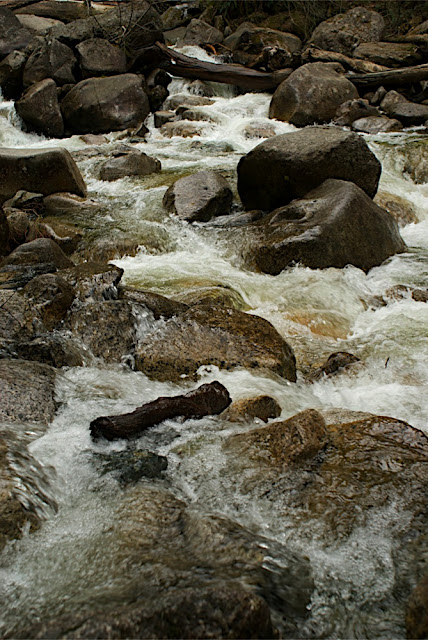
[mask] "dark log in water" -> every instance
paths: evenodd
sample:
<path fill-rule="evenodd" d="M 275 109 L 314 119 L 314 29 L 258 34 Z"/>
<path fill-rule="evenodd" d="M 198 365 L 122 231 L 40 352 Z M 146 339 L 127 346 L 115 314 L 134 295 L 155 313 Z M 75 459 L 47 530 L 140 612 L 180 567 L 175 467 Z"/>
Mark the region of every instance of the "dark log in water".
<path fill-rule="evenodd" d="M 128 439 L 137 436 L 144 430 L 165 420 L 177 417 L 190 418 L 200 418 L 207 415 L 217 415 L 229 406 L 231 399 L 227 390 L 221 383 L 216 381 L 203 385 L 187 394 L 169 397 L 160 397 L 154 401 L 141 406 L 130 413 L 113 416 L 100 417 L 92 421 L 90 425 L 91 438 L 97 439 L 103 437 L 109 440 L 124 438 Z"/>
<path fill-rule="evenodd" d="M 217 64 L 203 61 L 185 55 L 172 50 L 159 42 L 155 43 L 160 49 L 164 55 L 164 60 L 160 66 L 175 76 L 223 83 L 235 85 L 250 91 L 266 91 L 275 88 L 292 73 L 293 69 L 284 69 L 269 73 L 257 71 L 240 65 L 228 64 Z"/>
<path fill-rule="evenodd" d="M 428 80 L 428 64 L 415 66 L 374 73 L 359 74 L 347 73 L 346 76 L 357 88 L 365 89 L 383 85 L 386 86 L 403 86 L 409 84 Z"/>

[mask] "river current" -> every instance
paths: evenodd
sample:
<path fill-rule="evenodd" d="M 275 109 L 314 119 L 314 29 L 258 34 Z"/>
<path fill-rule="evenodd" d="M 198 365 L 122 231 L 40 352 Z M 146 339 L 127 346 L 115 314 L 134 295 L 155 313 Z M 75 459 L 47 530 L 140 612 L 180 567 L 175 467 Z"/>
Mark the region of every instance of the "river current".
<path fill-rule="evenodd" d="M 281 405 L 283 420 L 306 408 L 343 408 L 396 417 L 428 433 L 428 305 L 407 295 L 401 298 L 386 297 L 387 305 L 373 303 L 395 285 L 426 286 L 428 273 L 428 184 L 415 184 L 403 168 L 414 144 L 427 139 L 416 131 L 365 137 L 383 166 L 380 189 L 402 197 L 413 205 L 418 221 L 400 229 L 408 250 L 366 273 L 356 268 L 313 270 L 298 265 L 274 277 L 244 270 L 232 230 L 213 224 L 187 224 L 176 220 L 161 208 L 166 187 L 179 177 L 206 168 L 223 170 L 236 191 L 236 167 L 240 158 L 262 140 L 246 137 L 247 126 L 273 126 L 277 135 L 295 130 L 292 125 L 268 120 L 269 94 L 237 95 L 231 87 L 214 85 L 214 103 L 203 109 L 212 115 L 213 122 L 201 123 L 201 136 L 164 138 L 149 117 L 149 135 L 136 147 L 162 161 L 162 173 L 104 183 L 97 178 L 96 159 L 77 161 L 87 183 L 89 196 L 105 206 L 90 220 L 79 221 L 93 239 L 119 230 L 124 237 L 138 237 L 138 254 L 113 261 L 124 270 L 123 283 L 178 299 L 204 287 L 222 287 L 234 295 L 242 310 L 267 318 L 294 348 L 300 373 L 296 384 L 245 370 L 225 371 L 204 367 L 198 384 L 218 379 L 226 386 L 234 400 L 263 393 L 274 396 Z M 94 445 L 89 436 L 89 422 L 97 416 L 129 411 L 161 395 L 173 395 L 196 386 L 184 380 L 182 385 L 155 382 L 123 365 L 106 365 L 87 354 L 85 367 L 62 369 L 57 382 L 58 415 L 48 428 L 17 426 L 17 431 L 38 464 L 36 469 L 22 460 L 23 491 L 38 492 L 37 469 L 42 467 L 48 480 L 43 490 L 57 506 L 57 511 L 46 509 L 46 520 L 40 530 L 6 547 L 0 562 L 1 635 L 17 636 L 34 622 L 70 612 L 82 601 L 120 584 L 121 573 L 109 564 L 108 539 L 102 537 L 113 511 L 121 504 L 116 481 L 100 478 L 87 452 L 120 450 L 124 443 Z M 226 435 L 244 429 L 212 418 L 185 422 L 168 421 L 143 436 L 139 444 L 169 458 L 164 481 L 169 490 L 200 512 L 224 515 L 255 532 L 310 557 L 316 587 L 307 620 L 299 631 L 299 638 L 404 638 L 403 603 L 385 610 L 380 604 L 391 592 L 395 572 L 389 525 L 408 517 L 401 505 L 389 505 L 363 528 L 333 545 L 272 503 L 240 490 L 231 480 L 221 444 Z M 7 147 L 40 147 L 63 146 L 72 151 L 87 148 L 78 136 L 62 140 L 48 140 L 23 130 L 10 102 L 0 102 L 0 145 Z M 363 364 L 338 376 L 308 385 L 301 372 L 336 351 L 352 351 Z M 169 87 L 170 94 L 190 92 L 190 82 L 174 79 Z M 141 336 L 152 326 L 150 316 L 139 318 Z M 205 57 L 201 49 L 185 48 L 184 53 Z M 117 143 L 120 134 L 108 134 L 111 144 Z M 102 555 L 96 550 L 104 544 Z"/>

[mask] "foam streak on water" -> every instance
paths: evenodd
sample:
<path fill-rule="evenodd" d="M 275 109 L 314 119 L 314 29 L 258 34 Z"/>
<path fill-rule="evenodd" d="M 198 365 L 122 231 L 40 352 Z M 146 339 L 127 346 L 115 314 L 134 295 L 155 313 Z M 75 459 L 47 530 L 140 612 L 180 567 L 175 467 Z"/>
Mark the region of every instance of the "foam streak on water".
<path fill-rule="evenodd" d="M 214 103 L 204 108 L 216 122 L 205 124 L 195 138 L 166 138 L 152 126 L 147 141 L 136 146 L 161 160 L 163 172 L 143 179 L 127 178 L 110 183 L 99 181 L 97 163 L 90 159 L 80 162 L 91 195 L 106 206 L 91 222 L 92 229 L 118 228 L 140 240 L 138 255 L 114 261 L 125 270 L 124 283 L 174 297 L 206 287 L 219 286 L 236 295 L 245 311 L 267 318 L 294 347 L 300 371 L 296 385 L 276 377 L 241 371 L 225 372 L 209 366 L 202 369 L 200 382 L 218 380 L 227 386 L 233 399 L 266 393 L 275 397 L 281 405 L 283 419 L 307 408 L 339 407 L 393 416 L 428 432 L 428 305 L 411 299 L 411 294 L 382 306 L 374 302 L 393 286 L 426 287 L 428 244 L 428 184 L 415 184 L 405 171 L 407 148 L 415 136 L 406 133 L 365 138 L 384 165 L 380 188 L 412 202 L 419 221 L 401 230 L 409 249 L 366 274 L 354 267 L 319 271 L 297 266 L 274 277 L 247 271 L 242 266 L 233 232 L 218 227 L 180 223 L 162 210 L 162 196 L 175 178 L 205 168 L 221 169 L 233 183 L 238 159 L 261 141 L 246 136 L 247 125 L 274 126 L 277 135 L 294 130 L 291 125 L 267 120 L 269 96 L 265 94 L 236 95 L 230 86 L 214 97 Z M 32 455 L 44 467 L 55 470 L 54 497 L 59 509 L 37 532 L 6 548 L 0 570 L 3 630 L 13 636 L 29 624 L 72 611 L 81 603 L 118 590 L 127 578 L 125 567 L 109 564 L 115 541 L 108 534 L 113 510 L 120 505 L 121 495 L 115 479 L 100 476 L 91 456 L 94 451 L 120 450 L 124 443 L 94 445 L 89 436 L 88 423 L 97 416 L 126 412 L 161 395 L 173 395 L 195 386 L 184 379 L 181 385 L 153 382 L 141 374 L 116 366 L 95 365 L 63 371 L 56 390 L 62 407 L 45 434 L 34 439 L 29 446 Z M 390 504 L 367 520 L 367 525 L 336 544 L 325 542 L 313 522 L 296 525 L 292 513 L 280 509 L 282 504 L 269 502 L 234 481 L 221 446 L 223 439 L 241 428 L 209 417 L 200 421 L 170 421 L 146 434 L 138 445 L 168 456 L 167 487 L 203 512 L 226 514 L 245 526 L 309 556 L 317 584 L 308 619 L 300 631 L 301 637 L 349 638 L 404 637 L 403 603 L 392 603 L 395 567 L 390 530 L 406 524 L 406 505 Z M 78 136 L 65 140 L 48 140 L 22 130 L 10 102 L 0 102 L 0 145 L 17 147 L 64 146 L 72 151 L 85 146 Z M 362 365 L 341 375 L 309 385 L 304 382 L 303 372 L 335 351 L 350 351 L 362 359 Z M 173 80 L 170 93 L 189 91 L 189 81 Z M 209 57 L 204 52 L 191 50 L 187 54 Z M 109 144 L 117 140 L 117 134 L 110 134 Z"/>

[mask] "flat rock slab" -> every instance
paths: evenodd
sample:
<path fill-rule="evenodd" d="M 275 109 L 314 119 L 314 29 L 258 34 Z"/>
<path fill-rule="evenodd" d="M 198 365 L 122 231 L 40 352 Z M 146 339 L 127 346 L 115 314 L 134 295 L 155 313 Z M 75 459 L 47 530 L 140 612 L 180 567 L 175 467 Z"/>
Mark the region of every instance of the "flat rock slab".
<path fill-rule="evenodd" d="M 0 153 L 0 204 L 15 195 L 17 191 L 24 190 L 42 193 L 46 195 L 59 192 L 69 192 L 84 197 L 87 193 L 85 183 L 75 162 L 67 150 L 61 148 L 27 149 L 13 149 L 1 148 Z"/>
<path fill-rule="evenodd" d="M 199 368 L 203 365 L 213 365 L 223 369 L 243 368 L 270 371 L 292 381 L 296 380 L 295 358 L 291 348 L 271 324 L 265 319 L 230 308 L 204 306 L 192 308 L 176 317 L 169 320 L 146 337 L 138 346 L 136 356 L 136 368 L 150 377 L 161 380 L 180 381 L 183 376 L 195 379 Z"/>
<path fill-rule="evenodd" d="M 48 365 L 20 360 L 1 359 L 0 364 L 0 421 L 11 422 L 39 422 L 48 423 L 53 420 L 57 406 L 54 398 L 55 370 Z"/>

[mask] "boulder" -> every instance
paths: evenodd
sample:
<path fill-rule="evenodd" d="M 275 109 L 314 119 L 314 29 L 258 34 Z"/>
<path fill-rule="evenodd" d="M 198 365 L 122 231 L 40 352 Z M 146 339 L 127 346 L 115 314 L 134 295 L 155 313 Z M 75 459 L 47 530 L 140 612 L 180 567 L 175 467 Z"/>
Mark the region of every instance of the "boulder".
<path fill-rule="evenodd" d="M 10 229 L 8 220 L 2 208 L 0 206 L 0 259 L 9 253 Z"/>
<path fill-rule="evenodd" d="M 320 366 L 313 369 L 308 376 L 308 381 L 313 382 L 318 381 L 326 377 L 330 377 L 335 375 L 354 364 L 361 361 L 360 359 L 352 354 L 345 352 L 337 352 L 330 355 L 325 363 Z"/>
<path fill-rule="evenodd" d="M 44 215 L 49 216 L 60 216 L 67 215 L 72 216 L 73 214 L 82 215 L 92 215 L 102 206 L 97 202 L 91 199 L 81 197 L 74 194 L 65 192 L 63 193 L 59 193 L 54 193 L 43 198 L 43 205 L 45 210 Z"/>
<path fill-rule="evenodd" d="M 179 218 L 192 222 L 206 222 L 216 216 L 229 214 L 233 196 L 232 192 L 225 178 L 213 171 L 209 170 L 199 172 L 195 174 L 181 178 L 171 185 L 165 194 L 163 200 L 163 204 L 166 209 L 175 213 Z"/>
<path fill-rule="evenodd" d="M 0 58 L 5 57 L 14 51 L 24 50 L 33 37 L 32 33 L 24 27 L 21 24 L 17 18 L 11 10 L 5 7 L 0 7 Z"/>
<path fill-rule="evenodd" d="M 60 274 L 67 282 L 73 286 L 77 298 L 80 302 L 87 303 L 102 302 L 106 300 L 117 300 L 118 296 L 118 285 L 123 274 L 123 269 L 111 264 L 107 264 L 88 261 L 79 265 L 62 270 Z"/>
<path fill-rule="evenodd" d="M 80 4 L 70 0 L 63 0 L 59 2 L 56 0 L 42 0 L 16 9 L 15 12 L 18 15 L 27 15 L 43 17 L 44 18 L 58 20 L 66 23 L 75 21 L 82 18 L 86 18 L 88 14 L 88 10 L 86 6 Z M 96 4 L 90 8 L 91 15 L 102 14 L 105 10 L 105 5 L 97 6 Z"/>
<path fill-rule="evenodd" d="M 46 274 L 33 278 L 25 287 L 23 292 L 28 301 L 31 312 L 32 324 L 38 323 L 45 327 L 46 331 L 51 331 L 61 323 L 65 318 L 74 300 L 75 296 L 73 287 L 57 274 Z"/>
<path fill-rule="evenodd" d="M 254 55 L 260 54 L 265 47 L 271 48 L 275 48 L 288 51 L 291 54 L 296 54 L 301 50 L 302 44 L 300 38 L 291 33 L 270 28 L 257 26 L 249 22 L 245 22 L 239 26 L 237 30 L 225 39 L 224 45 L 233 52 L 239 49 L 247 53 Z"/>
<path fill-rule="evenodd" d="M 362 43 L 369 42 L 376 42 L 381 41 L 385 28 L 385 23 L 383 17 L 377 12 L 361 7 L 355 7 L 344 13 L 338 14 L 319 24 L 313 32 L 310 39 L 310 43 L 315 45 L 324 50 L 335 51 L 347 55 L 351 55 L 356 46 Z"/>
<path fill-rule="evenodd" d="M 246 210 L 260 209 L 270 211 L 289 202 L 294 198 L 301 197 L 327 179 L 332 178 L 354 182 L 371 197 L 375 195 L 381 171 L 381 165 L 362 138 L 356 134 L 329 127 L 311 127 L 299 131 L 275 136 L 261 143 L 239 161 L 238 168 L 238 192 Z"/>
<path fill-rule="evenodd" d="M 391 68 L 395 68 L 418 65 L 423 63 L 424 59 L 422 53 L 417 45 L 410 43 L 370 42 L 359 44 L 353 52 L 353 57 L 368 60 L 376 64 Z"/>
<path fill-rule="evenodd" d="M 297 126 L 302 127 L 316 123 L 326 123 L 334 118 L 339 106 L 344 102 L 358 98 L 358 92 L 355 86 L 341 74 L 337 73 L 329 63 L 314 62 L 304 65 L 296 70 L 278 86 L 271 100 L 269 111 L 269 117 L 275 119 L 288 122 Z"/>
<path fill-rule="evenodd" d="M 161 134 L 165 136 L 170 138 L 175 136 L 180 137 L 186 138 L 191 137 L 198 136 L 203 134 L 204 129 L 202 125 L 196 125 L 192 123 L 184 122 L 169 122 L 161 126 L 160 130 Z"/>
<path fill-rule="evenodd" d="M 353 121 L 351 127 L 353 131 L 364 133 L 373 134 L 393 132 L 402 131 L 403 126 L 399 120 L 389 118 L 385 116 L 369 116 L 367 117 L 359 118 Z"/>
<path fill-rule="evenodd" d="M 120 362 L 126 357 L 133 353 L 137 337 L 136 333 L 135 320 L 131 304 L 125 301 L 110 300 L 101 302 L 89 302 L 70 313 L 67 323 L 72 332 L 87 346 L 95 357 L 101 358 L 106 362 Z"/>
<path fill-rule="evenodd" d="M 399 120 L 405 127 L 424 124 L 428 117 L 428 105 L 414 103 L 408 100 L 402 95 L 395 91 L 389 91 L 381 102 L 381 109 L 390 117 Z"/>
<path fill-rule="evenodd" d="M 405 618 L 406 624 L 406 637 L 418 640 L 422 640 L 428 636 L 428 574 L 425 574 L 424 576 L 413 591 L 406 606 L 406 614 Z"/>
<path fill-rule="evenodd" d="M 10 342 L 22 339 L 27 339 L 31 338 L 34 332 L 34 327 L 30 326 L 26 323 L 26 319 L 28 312 L 28 302 L 20 292 L 11 292 L 0 288 L 0 342 L 10 341 Z"/>
<path fill-rule="evenodd" d="M 38 38 L 38 43 L 25 64 L 23 75 L 23 80 L 24 88 L 47 78 L 52 78 L 58 85 L 71 84 L 75 84 L 74 68 L 76 64 L 76 59 L 72 49 L 57 40 L 53 39 Z"/>
<path fill-rule="evenodd" d="M 387 211 L 396 221 L 400 228 L 408 224 L 420 222 L 413 206 L 406 198 L 384 191 L 378 191 L 373 201 L 379 206 Z"/>
<path fill-rule="evenodd" d="M 101 165 L 99 176 L 101 180 L 113 181 L 128 176 L 144 176 L 161 170 L 161 165 L 160 161 L 143 153 L 138 150 L 133 150 L 132 152 L 116 157 L 109 159 Z"/>
<path fill-rule="evenodd" d="M 106 76 L 122 74 L 126 72 L 126 56 L 123 50 L 111 44 L 108 40 L 101 38 L 91 38 L 77 45 L 76 49 L 78 56 L 78 60 L 83 79 L 96 76 Z"/>
<path fill-rule="evenodd" d="M 197 19 L 192 19 L 187 27 L 182 42 L 179 44 L 188 45 L 214 44 L 223 42 L 223 35 L 221 31 L 201 20 Z"/>
<path fill-rule="evenodd" d="M 162 110 L 154 112 L 154 127 L 159 128 L 166 124 L 175 121 L 177 117 L 175 111 L 169 110 Z"/>
<path fill-rule="evenodd" d="M 79 342 L 75 342 L 69 337 L 57 333 L 49 334 L 44 334 L 38 335 L 30 340 L 20 340 L 12 344 L 13 357 L 16 357 L 20 359 L 33 361 L 45 364 L 55 368 L 82 366 L 84 363 L 81 346 Z"/>
<path fill-rule="evenodd" d="M 39 238 L 19 246 L 1 263 L 1 267 L 14 265 L 19 266 L 24 265 L 51 264 L 54 269 L 64 269 L 73 265 L 73 264 L 65 255 L 57 244 L 53 240 L 45 238 Z"/>
<path fill-rule="evenodd" d="M 40 192 L 46 195 L 59 192 L 69 192 L 81 196 L 86 196 L 86 186 L 78 168 L 68 151 L 62 148 L 18 149 L 1 148 L 0 153 L 0 204 L 22 189 L 35 192 Z"/>
<path fill-rule="evenodd" d="M 379 110 L 374 106 L 370 105 L 368 101 L 359 98 L 353 100 L 347 101 L 341 104 L 337 110 L 334 119 L 334 123 L 339 126 L 351 126 L 355 120 L 363 118 L 380 116 Z"/>
<path fill-rule="evenodd" d="M 167 99 L 164 103 L 163 108 L 165 111 L 171 110 L 175 110 L 179 107 L 184 107 L 189 108 L 197 106 L 204 106 L 209 105 L 215 102 L 210 98 L 197 95 L 179 94 L 175 94 Z"/>
<path fill-rule="evenodd" d="M 136 355 L 136 368 L 152 378 L 163 380 L 180 381 L 184 375 L 195 379 L 199 368 L 204 365 L 212 365 L 224 369 L 244 368 L 270 371 L 292 381 L 296 381 L 295 359 L 293 351 L 272 325 L 264 319 L 231 308 L 196 306 L 159 326 L 139 343 Z"/>
<path fill-rule="evenodd" d="M 167 467 L 167 458 L 156 454 L 147 450 L 133 449 L 127 449 L 123 451 L 116 451 L 106 454 L 100 453 L 96 454 L 96 460 L 100 463 L 102 475 L 109 473 L 116 477 L 122 485 L 134 484 L 142 478 L 162 478 Z"/>
<path fill-rule="evenodd" d="M 57 406 L 55 399 L 55 370 L 50 366 L 34 362 L 19 360 L 0 359 L 0 387 L 2 391 L 2 401 L 0 405 L 0 421 L 11 422 L 36 422 L 49 423 L 53 420 Z"/>
<path fill-rule="evenodd" d="M 148 98 L 143 88 L 141 78 L 133 74 L 122 74 L 124 75 L 101 78 L 89 78 L 78 83 L 65 97 L 60 104 L 66 126 L 74 133 L 101 133 L 126 129 L 141 124 L 147 116 L 150 108 Z"/>
<path fill-rule="evenodd" d="M 53 26 L 62 24 L 62 21 L 50 18 L 43 17 L 34 15 L 24 14 L 16 14 L 17 17 L 22 26 L 35 36 L 42 36 L 46 34 Z"/>
<path fill-rule="evenodd" d="M 119 290 L 119 298 L 145 307 L 152 313 L 155 319 L 165 318 L 168 319 L 185 312 L 189 308 L 187 304 L 173 300 L 159 294 L 147 291 L 143 291 L 126 287 L 121 287 Z"/>
<path fill-rule="evenodd" d="M 275 399 L 267 395 L 255 396 L 257 397 L 244 398 L 233 402 L 221 415 L 222 418 L 231 422 L 249 422 L 258 419 L 264 422 L 268 422 L 270 418 L 276 418 L 280 416 L 281 412 L 281 407 Z"/>
<path fill-rule="evenodd" d="M 22 91 L 23 83 L 22 84 L 23 71 L 27 58 L 24 52 L 20 51 L 12 51 L 9 55 L 0 62 L 0 85 L 3 96 L 6 99 L 15 99 L 21 95 Z"/>
<path fill-rule="evenodd" d="M 261 233 L 259 243 L 249 249 L 251 264 L 263 272 L 273 275 L 279 274 L 283 269 L 296 263 L 301 263 L 311 268 L 326 268 L 331 267 L 344 268 L 348 263 L 366 271 L 380 264 L 390 256 L 405 250 L 406 246 L 399 233 L 397 223 L 387 212 L 376 205 L 361 189 L 351 182 L 330 179 L 300 199 L 292 202 L 288 205 L 275 211 L 271 215 L 255 225 Z"/>
<path fill-rule="evenodd" d="M 189 20 L 188 16 L 187 7 L 171 6 L 162 13 L 160 17 L 162 22 L 162 26 L 164 31 L 172 30 L 185 24 Z"/>
<path fill-rule="evenodd" d="M 57 96 L 57 88 L 54 80 L 49 78 L 33 84 L 27 89 L 19 100 L 14 104 L 17 112 L 29 129 L 42 134 L 48 137 L 58 138 L 63 136 L 64 132 L 64 126 Z"/>

